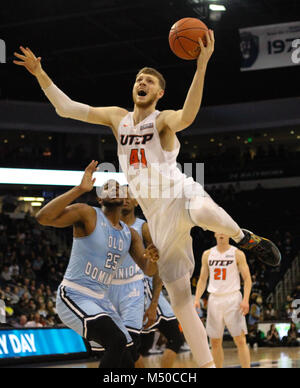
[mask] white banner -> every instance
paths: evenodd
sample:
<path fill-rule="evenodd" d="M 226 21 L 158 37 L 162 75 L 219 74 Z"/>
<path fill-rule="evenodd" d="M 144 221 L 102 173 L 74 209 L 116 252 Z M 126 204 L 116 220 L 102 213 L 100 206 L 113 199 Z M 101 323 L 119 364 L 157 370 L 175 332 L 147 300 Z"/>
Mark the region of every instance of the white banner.
<path fill-rule="evenodd" d="M 300 65 L 300 20 L 299 22 L 295 22 L 280 24 L 254 27 L 244 28 L 239 30 L 240 36 L 240 45 L 242 60 L 241 67 L 241 71 L 245 71 L 272 68 Z"/>

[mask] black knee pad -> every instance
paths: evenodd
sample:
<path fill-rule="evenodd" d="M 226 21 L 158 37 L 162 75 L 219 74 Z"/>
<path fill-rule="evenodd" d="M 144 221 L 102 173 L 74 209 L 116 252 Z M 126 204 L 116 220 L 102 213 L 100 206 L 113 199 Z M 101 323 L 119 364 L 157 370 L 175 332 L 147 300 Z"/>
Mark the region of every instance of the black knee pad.
<path fill-rule="evenodd" d="M 162 319 L 159 324 L 158 327 L 159 331 L 166 337 L 167 341 L 166 348 L 170 349 L 176 353 L 178 353 L 180 349 L 184 342 L 183 336 L 179 329 L 178 323 L 179 322 L 175 319 L 168 321 Z"/>
<path fill-rule="evenodd" d="M 98 318 L 87 321 L 87 340 L 94 341 L 103 346 L 106 350 L 113 349 L 117 350 L 122 351 L 126 348 L 127 340 L 125 334 L 121 330 L 110 317 L 106 316 L 102 316 Z"/>

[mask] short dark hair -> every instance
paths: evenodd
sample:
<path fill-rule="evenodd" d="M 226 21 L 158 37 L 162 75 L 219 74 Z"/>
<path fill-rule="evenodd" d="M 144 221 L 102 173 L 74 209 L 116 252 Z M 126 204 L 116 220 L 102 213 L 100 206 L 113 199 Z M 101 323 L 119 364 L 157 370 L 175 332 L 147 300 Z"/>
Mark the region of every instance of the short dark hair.
<path fill-rule="evenodd" d="M 136 77 L 136 78 L 141 74 L 149 74 L 155 76 L 159 81 L 160 86 L 162 90 L 165 90 L 166 86 L 166 82 L 163 76 L 160 72 L 153 68 L 149 67 L 143 67 L 138 73 Z"/>

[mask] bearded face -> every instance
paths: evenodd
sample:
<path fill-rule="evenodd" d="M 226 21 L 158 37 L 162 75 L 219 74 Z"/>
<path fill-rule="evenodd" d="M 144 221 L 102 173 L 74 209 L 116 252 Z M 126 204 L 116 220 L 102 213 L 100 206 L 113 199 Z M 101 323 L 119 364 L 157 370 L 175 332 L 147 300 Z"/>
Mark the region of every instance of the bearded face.
<path fill-rule="evenodd" d="M 163 95 L 163 91 L 160 87 L 158 79 L 154 76 L 149 74 L 145 74 L 141 73 L 137 78 L 135 83 L 133 87 L 133 92 L 132 92 L 134 104 L 138 107 L 143 108 L 147 108 L 151 106 L 157 102 Z"/>

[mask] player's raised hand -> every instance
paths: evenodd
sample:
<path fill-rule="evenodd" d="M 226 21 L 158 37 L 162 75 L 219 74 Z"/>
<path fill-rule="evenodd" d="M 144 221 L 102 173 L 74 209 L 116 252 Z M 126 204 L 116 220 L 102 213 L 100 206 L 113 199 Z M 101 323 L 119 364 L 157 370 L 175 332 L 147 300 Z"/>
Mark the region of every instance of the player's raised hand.
<path fill-rule="evenodd" d="M 20 49 L 23 54 L 23 55 L 19 53 L 14 53 L 15 56 L 20 59 L 20 61 L 14 60 L 13 63 L 17 65 L 25 67 L 29 72 L 35 76 L 36 76 L 41 73 L 42 69 L 41 62 L 41 57 L 36 57 L 33 53 L 28 47 L 24 48 L 25 47 L 20 46 Z"/>
<path fill-rule="evenodd" d="M 156 263 L 159 259 L 159 255 L 158 250 L 153 244 L 149 244 L 151 245 L 148 245 L 144 252 L 144 257 L 151 261 L 152 263 Z"/>
<path fill-rule="evenodd" d="M 146 329 L 151 326 L 156 322 L 157 315 L 156 308 L 158 306 L 154 305 L 150 304 L 150 305 L 146 311 L 145 311 L 143 319 L 144 329 Z"/>
<path fill-rule="evenodd" d="M 200 52 L 200 53 L 197 60 L 197 66 L 206 66 L 210 58 L 214 51 L 215 39 L 213 30 L 208 30 L 205 35 L 206 42 L 205 46 L 204 43 L 201 38 L 199 38 Z"/>
<path fill-rule="evenodd" d="M 93 189 L 96 178 L 93 178 L 93 173 L 96 172 L 97 168 L 98 162 L 93 160 L 86 168 L 81 182 L 79 188 L 84 192 L 88 192 L 92 190 Z"/>

